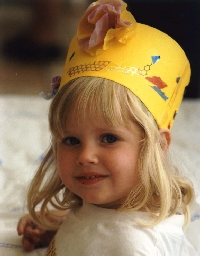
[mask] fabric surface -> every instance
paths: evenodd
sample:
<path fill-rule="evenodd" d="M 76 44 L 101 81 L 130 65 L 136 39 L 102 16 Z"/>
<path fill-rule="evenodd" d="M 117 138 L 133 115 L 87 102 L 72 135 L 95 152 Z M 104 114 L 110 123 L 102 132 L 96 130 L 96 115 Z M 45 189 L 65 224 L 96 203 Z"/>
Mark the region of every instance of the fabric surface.
<path fill-rule="evenodd" d="M 18 220 L 23 214 L 27 212 L 25 199 L 29 183 L 34 173 L 41 161 L 49 145 L 50 137 L 48 130 L 47 114 L 50 101 L 46 101 L 38 96 L 1 96 L 0 97 L 0 190 L 0 256 L 16 256 L 20 255 L 41 256 L 45 254 L 45 249 L 40 249 L 30 253 L 24 252 L 21 245 L 21 238 L 17 236 L 16 228 Z M 174 160 L 177 165 L 183 167 L 184 173 L 190 177 L 194 184 L 196 192 L 195 202 L 192 206 L 191 224 L 187 230 L 187 237 L 197 248 L 200 256 L 200 236 L 199 232 L 200 228 L 200 157 L 200 100 L 185 100 L 182 105 L 178 114 L 172 130 L 172 145 L 171 152 Z"/>
<path fill-rule="evenodd" d="M 101 256 L 133 256 L 147 255 L 162 256 L 182 256 L 197 255 L 191 246 L 185 241 L 182 229 L 184 218 L 180 215 L 175 215 L 167 219 L 155 226 L 147 228 L 139 226 L 136 222 L 138 220 L 144 222 L 148 222 L 152 220 L 146 212 L 133 212 L 129 211 L 125 212 L 117 212 L 116 210 L 100 208 L 90 204 L 84 203 L 81 208 L 74 212 L 71 211 L 68 215 L 66 220 L 60 228 L 53 242 L 47 255 L 49 256 L 53 253 L 57 256 L 63 256 L 67 255 L 74 256 L 86 256 L 90 255 Z"/>

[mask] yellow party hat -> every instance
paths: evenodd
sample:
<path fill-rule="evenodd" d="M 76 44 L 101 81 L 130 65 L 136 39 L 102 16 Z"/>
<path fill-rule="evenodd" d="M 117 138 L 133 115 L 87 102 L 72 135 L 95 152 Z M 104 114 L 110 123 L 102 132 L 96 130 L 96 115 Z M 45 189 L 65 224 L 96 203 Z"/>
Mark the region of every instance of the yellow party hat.
<path fill-rule="evenodd" d="M 178 43 L 166 34 L 152 27 L 143 24 L 137 23 L 131 13 L 126 10 L 127 5 L 122 0 L 100 0 L 91 4 L 80 21 L 77 32 L 70 45 L 61 81 L 61 86 L 76 78 L 86 76 L 100 77 L 115 81 L 131 90 L 144 104 L 154 117 L 160 129 L 161 128 L 171 128 L 174 119 L 182 100 L 185 88 L 188 84 L 190 79 L 190 64 L 183 50 Z"/>

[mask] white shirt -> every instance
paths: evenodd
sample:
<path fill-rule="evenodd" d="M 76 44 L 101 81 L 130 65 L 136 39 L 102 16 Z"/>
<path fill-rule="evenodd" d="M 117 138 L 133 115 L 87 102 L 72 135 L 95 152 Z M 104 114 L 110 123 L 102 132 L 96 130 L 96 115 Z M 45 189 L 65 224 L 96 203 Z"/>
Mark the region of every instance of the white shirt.
<path fill-rule="evenodd" d="M 61 226 L 54 240 L 50 246 L 47 255 L 62 256 L 148 256 L 196 256 L 197 254 L 193 248 L 185 238 L 182 228 L 184 221 L 184 217 L 181 215 L 175 215 L 152 227 L 142 227 L 135 222 L 137 220 L 147 221 L 152 219 L 147 213 L 143 212 L 126 211 L 120 212 L 116 210 L 101 208 L 90 204 L 84 203 L 82 207 L 75 212 L 71 211 L 67 216 L 66 221 Z"/>

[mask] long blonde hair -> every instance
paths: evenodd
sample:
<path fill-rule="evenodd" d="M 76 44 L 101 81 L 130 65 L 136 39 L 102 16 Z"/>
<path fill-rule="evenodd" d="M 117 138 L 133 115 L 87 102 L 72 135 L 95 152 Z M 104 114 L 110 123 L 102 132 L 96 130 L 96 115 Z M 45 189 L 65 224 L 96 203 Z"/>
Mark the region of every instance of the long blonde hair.
<path fill-rule="evenodd" d="M 193 188 L 189 181 L 178 173 L 177 169 L 173 167 L 167 154 L 163 152 L 161 145 L 161 137 L 156 122 L 151 114 L 140 100 L 128 89 L 112 81 L 106 79 L 93 77 L 81 77 L 70 82 L 61 88 L 53 100 L 49 112 L 49 119 L 50 129 L 52 136 L 52 143 L 48 152 L 34 178 L 31 184 L 28 195 L 28 204 L 29 212 L 37 223 L 47 228 L 57 228 L 48 222 L 46 218 L 46 212 L 49 212 L 49 206 L 60 210 L 73 209 L 79 207 L 82 203 L 82 199 L 67 189 L 63 184 L 56 170 L 56 150 L 57 142 L 63 138 L 63 132 L 65 128 L 67 117 L 71 110 L 75 110 L 80 121 L 85 118 L 86 114 L 94 113 L 106 121 L 114 125 L 127 125 L 130 121 L 137 122 L 140 126 L 144 136 L 140 156 L 138 160 L 138 168 L 140 172 L 141 182 L 136 188 L 133 188 L 123 205 L 118 209 L 122 211 L 131 209 L 135 211 L 142 210 L 147 212 L 153 217 L 153 221 L 148 223 L 139 223 L 145 226 L 155 225 L 164 219 L 174 214 L 179 213 L 185 215 L 185 223 L 189 222 L 189 205 L 193 196 Z M 41 217 L 38 218 L 35 209 L 39 204 L 41 208 Z"/>

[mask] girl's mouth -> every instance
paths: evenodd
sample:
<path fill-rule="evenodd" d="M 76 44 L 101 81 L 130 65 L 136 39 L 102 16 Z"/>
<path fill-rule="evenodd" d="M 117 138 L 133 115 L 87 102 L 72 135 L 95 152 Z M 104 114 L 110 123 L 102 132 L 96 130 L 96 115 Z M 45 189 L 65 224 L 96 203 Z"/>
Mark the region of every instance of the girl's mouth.
<path fill-rule="evenodd" d="M 77 180 L 83 185 L 92 185 L 97 183 L 101 181 L 107 177 L 108 176 L 93 175 L 91 176 L 87 176 L 77 177 Z"/>
<path fill-rule="evenodd" d="M 93 179 L 101 177 L 99 175 L 97 176 L 87 176 L 84 178 L 89 179 Z"/>

